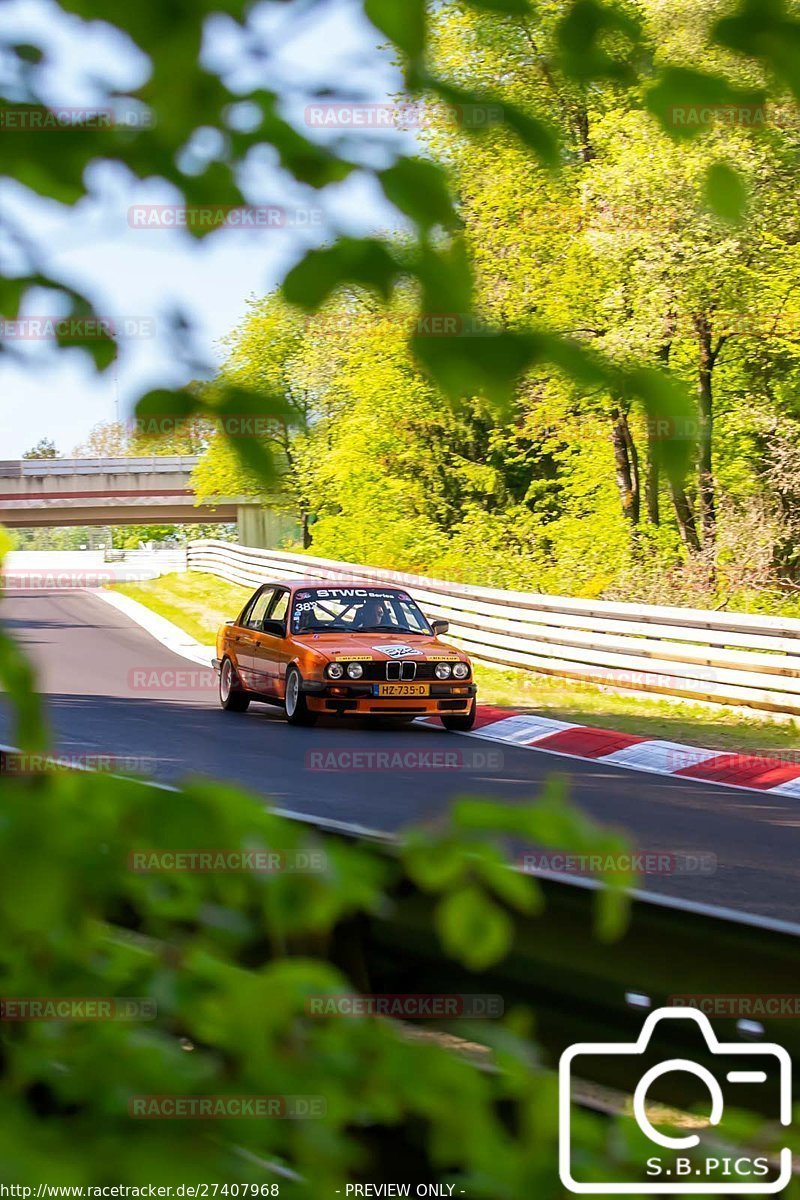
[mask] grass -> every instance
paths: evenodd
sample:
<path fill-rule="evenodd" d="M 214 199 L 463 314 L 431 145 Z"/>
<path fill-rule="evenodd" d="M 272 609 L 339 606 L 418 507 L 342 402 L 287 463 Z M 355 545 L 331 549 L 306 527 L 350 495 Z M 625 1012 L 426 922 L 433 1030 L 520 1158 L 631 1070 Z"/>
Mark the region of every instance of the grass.
<path fill-rule="evenodd" d="M 647 696 L 513 669 L 502 669 L 476 664 L 475 671 L 480 700 L 485 703 L 524 709 L 561 720 L 604 727 L 642 736 L 692 744 L 714 749 L 759 753 L 800 750 L 800 728 L 797 721 L 771 718 L 739 709 Z M 115 585 L 115 589 L 129 596 L 167 618 L 204 644 L 213 644 L 218 626 L 239 612 L 252 590 L 199 572 L 169 574 L 151 581 Z"/>
<path fill-rule="evenodd" d="M 239 613 L 248 597 L 254 592 L 252 587 L 233 584 L 212 575 L 196 572 L 166 574 L 154 580 L 114 585 L 113 590 L 121 592 L 151 609 L 180 627 L 203 644 L 210 645 L 214 644 L 219 626 Z"/>

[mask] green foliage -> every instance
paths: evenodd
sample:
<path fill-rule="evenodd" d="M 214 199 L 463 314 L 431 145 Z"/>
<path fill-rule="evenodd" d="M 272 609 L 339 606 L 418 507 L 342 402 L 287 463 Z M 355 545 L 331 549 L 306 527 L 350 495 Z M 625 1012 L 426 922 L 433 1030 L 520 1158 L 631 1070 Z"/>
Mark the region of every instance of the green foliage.
<path fill-rule="evenodd" d="M 513 942 L 513 925 L 507 914 L 474 886 L 466 886 L 447 896 L 439 905 L 436 915 L 436 924 L 444 950 L 450 956 L 460 959 L 465 965 L 474 970 L 484 969 L 507 954 Z"/>
<path fill-rule="evenodd" d="M 35 677 L 29 662 L 16 642 L 8 633 L 0 628 L 0 688 L 11 695 L 15 701 L 14 712 L 15 721 L 14 734 L 18 746 L 29 751 L 38 751 L 44 748 L 46 734 L 40 698 L 35 691 Z"/>
<path fill-rule="evenodd" d="M 747 201 L 747 190 L 739 174 L 726 164 L 720 162 L 710 165 L 705 182 L 705 193 L 707 206 L 722 220 L 734 225 L 741 223 L 746 213 Z"/>
<path fill-rule="evenodd" d="M 364 7 L 365 13 L 377 28 L 406 55 L 411 64 L 421 59 L 426 43 L 426 27 L 427 21 L 425 0 L 365 0 Z"/>
<path fill-rule="evenodd" d="M 502 959 L 511 949 L 514 926 L 505 908 L 528 914 L 542 911 L 542 897 L 536 878 L 513 872 L 497 839 L 503 835 L 522 845 L 534 844 L 558 850 L 568 845 L 576 854 L 623 855 L 627 844 L 624 837 L 603 830 L 566 804 L 564 781 L 552 779 L 544 796 L 533 805 L 503 805 L 485 800 L 463 799 L 454 804 L 447 828 L 409 834 L 405 858 L 409 874 L 419 887 L 443 896 L 436 909 L 437 926 L 446 951 L 472 969 L 481 970 Z M 627 890 L 635 881 L 634 874 L 621 872 L 597 893 L 597 935 L 609 941 L 618 938 L 625 929 L 628 907 Z"/>
<path fill-rule="evenodd" d="M 43 437 L 30 449 L 23 454 L 22 458 L 26 460 L 45 459 L 53 459 L 59 457 L 59 453 L 52 439 Z"/>
<path fill-rule="evenodd" d="M 677 139 L 701 137 L 709 124 L 700 120 L 676 120 L 676 114 L 685 110 L 724 109 L 727 105 L 730 109 L 754 113 L 765 104 L 765 92 L 761 90 L 747 90 L 738 88 L 723 78 L 688 68 L 675 66 L 666 68 L 661 74 L 657 83 L 648 89 L 646 96 L 647 107 L 658 118 L 667 134 Z"/>
<path fill-rule="evenodd" d="M 558 166 L 559 159 L 559 144 L 556 130 L 551 124 L 526 112 L 523 108 L 503 98 L 502 105 L 497 92 L 468 90 L 449 82 L 443 81 L 438 84 L 438 94 L 458 111 L 468 113 L 472 110 L 477 110 L 488 115 L 485 121 L 464 121 L 464 132 L 482 139 L 494 126 L 493 114 L 502 111 L 504 125 L 517 136 L 522 145 L 533 150 L 539 161 L 546 167 Z"/>
<path fill-rule="evenodd" d="M 291 270 L 284 281 L 283 292 L 289 302 L 314 312 L 344 283 L 355 283 L 371 289 L 382 299 L 388 300 L 395 282 L 401 275 L 400 265 L 391 250 L 378 240 L 342 238 L 332 247 L 312 251 Z"/>
<path fill-rule="evenodd" d="M 622 35 L 623 39 L 636 43 L 639 36 L 639 23 L 622 6 L 601 3 L 596 0 L 574 0 L 557 29 L 562 68 L 567 76 L 582 81 L 607 79 L 631 82 L 634 76 L 629 66 L 606 48 L 609 36 Z"/>
<path fill-rule="evenodd" d="M 714 40 L 722 46 L 729 48 L 745 58 L 760 60 L 775 76 L 789 87 L 796 98 L 800 98 L 800 24 L 795 9 L 790 10 L 783 0 L 742 0 L 737 9 L 728 13 L 718 21 L 713 31 Z"/>
<path fill-rule="evenodd" d="M 503 1036 L 504 1072 L 487 1074 L 433 1041 L 420 1042 L 392 1020 L 315 1018 L 311 1002 L 352 994 L 354 984 L 333 960 L 351 918 L 361 913 L 377 921 L 392 911 L 405 868 L 441 896 L 437 919 L 442 945 L 476 971 L 497 961 L 510 950 L 511 911 L 531 912 L 535 881 L 512 873 L 497 852 L 473 838 L 457 872 L 432 878 L 420 865 L 426 839 L 415 834 L 396 856 L 318 836 L 302 824 L 273 817 L 259 802 L 218 784 L 189 783 L 171 794 L 117 778 L 57 773 L 5 778 L 0 829 L 0 915 L 5 933 L 0 953 L 6 997 L 139 997 L 151 1002 L 144 1019 L 5 1023 L 0 1101 L 4 1177 L 80 1184 L 155 1178 L 162 1182 L 268 1181 L 287 1168 L 303 1179 L 284 1188 L 288 1195 L 320 1196 L 379 1169 L 371 1130 L 389 1126 L 398 1151 L 383 1162 L 383 1170 L 401 1169 L 398 1127 L 415 1120 L 433 1172 L 451 1171 L 479 1197 L 516 1196 L 535 1184 L 554 1195 L 555 1121 L 543 1121 L 537 1139 L 515 1138 L 503 1127 L 497 1105 L 510 1103 L 522 1122 L 548 1077 L 530 1064 L 527 1043 L 513 1036 L 511 1023 Z M 327 1111 L 324 1121 L 226 1119 L 213 1122 L 131 1120 L 129 1104 L 134 1096 L 244 1096 L 265 1094 L 323 1097 Z M 316 856 L 318 871 L 180 872 L 147 868 L 154 854 L 221 849 Z M 552 842 L 583 829 L 582 841 L 594 836 L 582 818 L 549 804 L 536 826 Z M 477 822 L 475 805 L 457 824 L 487 832 L 485 804 Z"/>
<path fill-rule="evenodd" d="M 172 525 L 130 526 L 112 527 L 112 547 L 116 549 L 136 549 L 143 543 L 160 543 L 175 544 L 180 527 Z"/>
<path fill-rule="evenodd" d="M 446 177 L 439 167 L 428 161 L 404 159 L 379 174 L 385 195 L 397 208 L 415 221 L 422 230 L 431 230 L 438 226 L 446 227 L 455 220 Z"/>

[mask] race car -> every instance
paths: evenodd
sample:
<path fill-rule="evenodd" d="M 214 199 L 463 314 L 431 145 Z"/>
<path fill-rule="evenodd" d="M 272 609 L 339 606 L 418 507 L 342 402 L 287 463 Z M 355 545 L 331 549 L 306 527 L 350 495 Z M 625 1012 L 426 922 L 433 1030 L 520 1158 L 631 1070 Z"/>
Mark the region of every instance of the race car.
<path fill-rule="evenodd" d="M 289 724 L 312 726 L 320 716 L 412 719 L 425 715 L 438 715 L 446 729 L 467 732 L 475 725 L 476 688 L 468 655 L 438 640 L 448 629 L 447 621 L 428 621 L 407 591 L 396 587 L 341 585 L 302 579 L 261 585 L 234 621 L 227 622 L 218 632 L 213 666 L 219 675 L 219 700 L 225 711 L 244 712 L 253 700 L 282 706 Z"/>

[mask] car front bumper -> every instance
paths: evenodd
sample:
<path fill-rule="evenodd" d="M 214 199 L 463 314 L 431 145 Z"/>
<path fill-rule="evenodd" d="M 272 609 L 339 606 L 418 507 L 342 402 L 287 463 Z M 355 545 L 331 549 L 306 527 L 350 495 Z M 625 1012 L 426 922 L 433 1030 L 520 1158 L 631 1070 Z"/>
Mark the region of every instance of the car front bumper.
<path fill-rule="evenodd" d="M 448 713 L 462 715 L 470 710 L 477 692 L 476 685 L 470 681 L 456 684 L 448 682 L 430 683 L 428 695 L 381 697 L 375 694 L 376 685 L 371 683 L 335 683 L 326 681 L 304 680 L 303 687 L 310 711 L 338 715 L 418 715 Z"/>

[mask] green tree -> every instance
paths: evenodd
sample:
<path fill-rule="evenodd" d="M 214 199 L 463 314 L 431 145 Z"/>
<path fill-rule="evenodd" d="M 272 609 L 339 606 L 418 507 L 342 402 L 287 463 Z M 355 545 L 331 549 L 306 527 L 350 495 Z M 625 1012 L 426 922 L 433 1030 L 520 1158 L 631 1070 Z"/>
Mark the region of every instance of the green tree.
<path fill-rule="evenodd" d="M 43 459 L 54 459 L 59 457 L 59 453 L 53 441 L 46 437 L 42 437 L 37 444 L 22 454 L 22 458 L 26 460 Z"/>
<path fill-rule="evenodd" d="M 535 114 L 544 107 L 557 116 L 568 154 L 556 180 L 523 156 L 500 128 L 479 149 L 456 128 L 435 128 L 429 136 L 433 152 L 445 158 L 457 178 L 467 238 L 478 268 L 478 288 L 489 311 L 511 321 L 534 316 L 599 348 L 621 363 L 648 362 L 668 368 L 696 394 L 696 413 L 677 434 L 689 445 L 697 439 L 696 483 L 688 487 L 661 474 L 658 442 L 672 424 L 646 418 L 625 389 L 588 389 L 567 385 L 569 409 L 606 415 L 611 453 L 592 452 L 600 472 L 612 471 L 634 542 L 644 515 L 654 527 L 662 521 L 660 493 L 666 487 L 681 538 L 691 552 L 713 544 L 716 529 L 714 416 L 727 412 L 734 396 L 721 390 L 725 361 L 737 355 L 732 339 L 762 337 L 760 357 L 778 371 L 796 327 L 798 211 L 794 178 L 798 136 L 794 127 L 769 126 L 759 136 L 720 115 L 704 129 L 695 116 L 703 104 L 690 93 L 701 84 L 688 65 L 725 69 L 741 96 L 764 79 L 758 67 L 718 48 L 712 55 L 705 37 L 725 5 L 698 10 L 693 2 L 671 6 L 667 23 L 662 6 L 643 1 L 618 10 L 637 30 L 639 51 L 656 69 L 668 55 L 687 65 L 671 69 L 671 107 L 656 87 L 624 87 L 625 65 L 588 91 L 562 70 L 557 47 L 570 6 L 553 4 L 547 12 L 495 21 L 468 8 L 446 7 L 439 12 L 434 45 L 437 64 L 455 81 L 500 78 L 503 93 Z M 731 211 L 709 213 L 708 203 L 720 178 L 731 189 L 741 188 L 750 215 L 746 225 L 731 224 Z"/>

